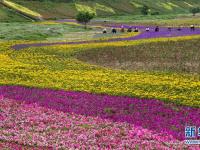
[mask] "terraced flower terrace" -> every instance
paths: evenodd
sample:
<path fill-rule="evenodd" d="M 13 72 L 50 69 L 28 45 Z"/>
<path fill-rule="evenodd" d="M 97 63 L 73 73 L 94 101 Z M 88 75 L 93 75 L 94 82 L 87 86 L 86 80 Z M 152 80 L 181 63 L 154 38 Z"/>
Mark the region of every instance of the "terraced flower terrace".
<path fill-rule="evenodd" d="M 24 148 L 53 149 L 59 148 L 86 149 L 188 149 L 200 149 L 198 145 L 191 146 L 185 145 L 183 140 L 185 139 L 184 130 L 185 126 L 190 125 L 200 126 L 199 115 L 200 117 L 200 82 L 199 69 L 200 63 L 199 51 L 200 29 L 196 29 L 194 32 L 187 28 L 183 28 L 182 31 L 174 30 L 170 32 L 165 28 L 161 28 L 161 32 L 142 32 L 141 34 L 131 37 L 123 37 L 98 41 L 67 42 L 43 43 L 19 41 L 2 42 L 0 46 L 0 120 L 0 148 L 7 148 L 14 149 L 24 147 Z M 127 60 L 131 61 L 130 65 L 122 66 L 124 65 L 115 66 L 116 61 L 122 64 Z M 141 67 L 132 64 L 133 62 L 139 63 L 143 62 L 145 64 Z M 149 66 L 153 59 L 156 66 Z M 168 62 L 172 63 L 168 66 L 164 65 Z M 141 31 L 145 27 L 139 27 Z"/>

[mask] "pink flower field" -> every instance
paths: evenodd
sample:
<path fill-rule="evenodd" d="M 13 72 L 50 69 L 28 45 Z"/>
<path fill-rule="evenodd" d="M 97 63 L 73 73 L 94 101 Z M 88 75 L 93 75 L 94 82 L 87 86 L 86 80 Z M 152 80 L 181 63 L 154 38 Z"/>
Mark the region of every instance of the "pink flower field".
<path fill-rule="evenodd" d="M 163 102 L 154 100 L 142 100 L 125 97 L 119 97 L 103 95 L 98 95 L 86 93 L 59 91 L 44 89 L 39 89 L 20 87 L 5 86 L 0 88 L 1 97 L 0 101 L 0 148 L 17 149 L 44 149 L 57 149 L 61 148 L 82 149 L 159 149 L 163 150 L 170 149 L 199 149 L 199 146 L 188 147 L 181 138 L 185 132 L 177 130 L 185 126 L 186 125 L 180 121 L 194 122 L 199 123 L 198 118 L 190 118 L 189 120 L 184 117 L 189 116 L 199 117 L 199 109 L 174 106 L 167 107 Z M 134 109 L 140 114 L 141 119 L 137 118 L 137 112 L 133 113 Z M 155 122 L 159 122 L 160 126 L 153 124 L 152 118 Z M 172 134 L 172 130 L 176 130 L 180 135 L 176 134 Z M 124 109 L 128 106 L 133 106 L 133 109 Z M 177 128 L 172 125 L 174 121 L 177 123 Z M 185 110 L 190 110 L 189 113 L 184 115 Z M 97 105 L 95 99 L 102 102 Z M 125 102 L 120 104 L 118 100 Z M 164 130 L 156 130 L 156 127 Z M 116 105 L 121 105 L 121 109 Z M 73 110 L 72 107 L 79 111 Z M 90 100 L 94 100 L 93 104 Z M 49 100 L 48 104 L 45 102 Z"/>
<path fill-rule="evenodd" d="M 64 113 L 60 111 L 56 111 L 52 109 L 41 107 L 36 104 L 26 104 L 22 102 L 18 102 L 14 100 L 7 99 L 3 99 L 0 104 L 1 114 L 1 119 L 2 121 L 0 125 L 0 139 L 7 142 L 4 147 L 8 146 L 13 148 L 22 147 L 16 144 L 27 146 L 37 146 L 43 148 L 64 148 L 68 147 L 72 148 L 95 149 L 101 148 L 106 149 L 110 149 L 137 148 L 140 144 L 140 147 L 144 147 L 160 149 L 173 148 L 178 148 L 183 149 L 185 146 L 180 142 L 175 139 L 171 136 L 161 135 L 163 134 L 157 134 L 152 131 L 126 123 L 116 123 L 106 119 L 101 119 L 98 117 L 87 117 L 83 115 L 79 115 L 71 113 Z"/>

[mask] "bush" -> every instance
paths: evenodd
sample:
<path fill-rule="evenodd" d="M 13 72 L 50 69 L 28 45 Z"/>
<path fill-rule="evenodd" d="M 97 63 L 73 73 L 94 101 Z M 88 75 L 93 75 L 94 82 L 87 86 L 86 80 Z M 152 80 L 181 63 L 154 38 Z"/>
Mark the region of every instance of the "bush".
<path fill-rule="evenodd" d="M 151 15 L 159 15 L 161 13 L 157 12 L 152 12 Z"/>
<path fill-rule="evenodd" d="M 143 5 L 142 10 L 141 8 L 141 13 L 144 15 L 148 15 L 149 11 L 149 7 L 147 5 Z"/>
<path fill-rule="evenodd" d="M 76 17 L 76 20 L 80 23 L 82 23 L 86 26 L 84 27 L 87 28 L 87 23 L 89 23 L 91 19 L 92 19 L 96 16 L 95 15 L 94 13 L 84 12 L 79 12 Z"/>
<path fill-rule="evenodd" d="M 193 7 L 190 11 L 193 15 L 194 16 L 197 14 L 195 13 L 200 13 L 200 8 L 198 7 L 194 8 Z"/>

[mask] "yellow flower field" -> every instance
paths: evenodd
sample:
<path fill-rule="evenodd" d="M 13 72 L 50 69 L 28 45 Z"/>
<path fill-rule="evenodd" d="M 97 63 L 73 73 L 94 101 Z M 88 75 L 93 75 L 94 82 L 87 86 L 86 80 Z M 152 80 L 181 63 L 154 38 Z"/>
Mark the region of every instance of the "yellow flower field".
<path fill-rule="evenodd" d="M 115 70 L 88 64 L 78 60 L 74 57 L 77 53 L 91 49 L 96 49 L 100 47 L 126 46 L 143 44 L 151 42 L 171 41 L 175 41 L 195 39 L 200 39 L 200 36 L 191 36 L 171 38 L 163 38 L 143 40 L 133 41 L 124 41 L 112 43 L 100 43 L 69 45 L 65 45 L 46 47 L 34 47 L 21 50 L 13 50 L 9 47 L 17 42 L 11 42 L 1 43 L 0 48 L 0 85 L 19 85 L 44 88 L 49 88 L 70 90 L 79 91 L 85 91 L 94 93 L 98 93 L 114 95 L 121 95 L 144 98 L 165 100 L 166 101 L 178 104 L 199 107 L 200 105 L 200 76 L 197 74 L 185 74 L 177 73 L 155 72 L 129 71 Z"/>

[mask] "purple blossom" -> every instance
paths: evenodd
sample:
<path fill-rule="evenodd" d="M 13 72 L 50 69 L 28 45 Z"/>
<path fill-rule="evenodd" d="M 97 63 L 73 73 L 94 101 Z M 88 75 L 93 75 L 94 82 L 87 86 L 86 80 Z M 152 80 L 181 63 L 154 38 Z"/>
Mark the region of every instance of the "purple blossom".
<path fill-rule="evenodd" d="M 182 28 L 182 30 L 180 31 L 176 30 L 179 28 L 173 28 L 173 30 L 172 31 L 168 31 L 168 28 L 162 27 L 161 27 L 159 32 L 156 32 L 154 31 L 155 27 L 150 27 L 149 26 L 150 30 L 149 32 L 145 32 L 145 30 L 146 26 L 134 26 L 132 27 L 137 27 L 141 32 L 139 35 L 131 37 L 125 38 L 117 38 L 106 40 L 100 40 L 102 41 L 97 40 L 87 41 L 69 42 L 60 42 L 46 43 L 42 43 L 24 44 L 18 44 L 13 46 L 12 48 L 16 50 L 18 50 L 30 47 L 38 47 L 55 45 L 72 44 L 81 44 L 99 42 L 109 42 L 124 41 L 128 41 L 144 39 L 156 38 L 167 37 L 176 37 L 181 36 L 196 35 L 200 34 L 200 28 L 195 29 L 195 31 L 191 31 L 190 28 L 185 28 L 187 27 Z M 114 26 L 112 25 L 108 27 L 112 27 L 119 28 L 122 26 L 120 25 Z M 125 25 L 124 24 L 124 28 L 129 28 L 129 26 Z M 72 20 L 71 20 L 72 22 L 74 21 Z"/>
<path fill-rule="evenodd" d="M 199 118 L 200 114 L 200 108 L 195 108 L 183 106 L 176 106 L 172 104 L 168 104 L 158 100 L 149 100 L 118 96 L 100 95 L 92 94 L 84 92 L 78 92 L 59 90 L 29 88 L 17 86 L 1 86 L 0 91 L 5 98 L 14 99 L 20 101 L 24 101 L 29 104 L 30 103 L 36 103 L 41 106 L 56 110 L 70 113 L 74 113 L 87 116 L 100 117 L 103 119 L 109 119 L 115 122 L 124 122 L 152 130 L 156 132 L 161 133 L 168 135 L 172 135 L 175 139 L 184 140 L 184 129 L 186 125 L 200 126 L 200 122 Z"/>
<path fill-rule="evenodd" d="M 55 109 L 51 109 L 44 107 L 39 106 L 37 103 L 26 104 L 22 101 L 18 101 L 5 98 L 0 104 L 0 108 L 5 115 L 5 120 L 1 120 L 0 125 L 0 149 L 64 149 L 68 148 L 75 149 L 117 149 L 115 150 L 124 149 L 135 149 L 139 146 L 145 149 L 158 149 L 162 150 L 171 149 L 195 149 L 199 146 L 189 146 L 185 145 L 183 141 L 179 141 L 175 139 L 171 136 L 153 132 L 153 131 L 136 126 L 132 124 L 114 122 L 107 119 L 102 119 L 98 117 L 94 117 L 79 115 L 72 113 L 65 113 L 61 111 L 56 111 Z"/>

